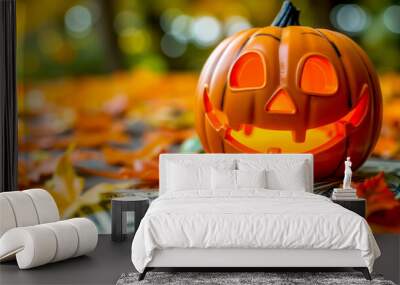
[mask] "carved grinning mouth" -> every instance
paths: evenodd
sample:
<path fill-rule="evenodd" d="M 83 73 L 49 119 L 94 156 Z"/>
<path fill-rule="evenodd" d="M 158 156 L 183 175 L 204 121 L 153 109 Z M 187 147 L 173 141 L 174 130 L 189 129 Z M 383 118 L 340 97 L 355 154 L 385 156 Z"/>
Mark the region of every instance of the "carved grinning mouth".
<path fill-rule="evenodd" d="M 307 130 L 304 142 L 297 143 L 292 139 L 292 130 L 274 130 L 262 128 L 247 124 L 243 124 L 239 130 L 234 130 L 229 124 L 229 120 L 224 112 L 215 108 L 209 99 L 207 85 L 204 89 L 203 98 L 203 102 L 206 114 L 206 119 L 209 123 L 225 140 L 229 144 L 239 151 L 253 153 L 299 153 L 308 152 L 317 153 L 330 148 L 345 139 L 345 137 L 361 124 L 367 113 L 369 102 L 368 86 L 364 85 L 358 102 L 355 107 L 344 116 L 337 121 Z"/>

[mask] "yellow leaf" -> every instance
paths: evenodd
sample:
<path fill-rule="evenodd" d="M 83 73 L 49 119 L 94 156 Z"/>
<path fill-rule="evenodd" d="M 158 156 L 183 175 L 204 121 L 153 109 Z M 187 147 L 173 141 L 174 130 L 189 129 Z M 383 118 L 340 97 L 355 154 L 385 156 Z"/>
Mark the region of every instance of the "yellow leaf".
<path fill-rule="evenodd" d="M 75 171 L 73 166 L 71 156 L 75 145 L 70 145 L 67 150 L 59 159 L 57 163 L 55 171 L 51 179 L 46 182 L 45 185 L 46 189 L 51 193 L 55 200 L 62 216 L 65 209 L 77 199 L 80 195 L 84 187 L 84 179 L 78 176 Z"/>
<path fill-rule="evenodd" d="M 88 210 L 89 209 L 94 212 L 98 210 L 101 210 L 99 206 L 102 201 L 106 201 L 108 204 L 111 199 L 111 197 L 116 196 L 115 191 L 123 189 L 128 189 L 133 187 L 134 183 L 132 182 L 124 182 L 122 183 L 102 183 L 98 184 L 91 188 L 87 190 L 71 204 L 65 210 L 62 215 L 65 218 L 70 218 L 76 216 L 80 216 L 79 213 L 80 209 L 84 207 Z M 89 214 L 86 211 L 85 216 Z"/>

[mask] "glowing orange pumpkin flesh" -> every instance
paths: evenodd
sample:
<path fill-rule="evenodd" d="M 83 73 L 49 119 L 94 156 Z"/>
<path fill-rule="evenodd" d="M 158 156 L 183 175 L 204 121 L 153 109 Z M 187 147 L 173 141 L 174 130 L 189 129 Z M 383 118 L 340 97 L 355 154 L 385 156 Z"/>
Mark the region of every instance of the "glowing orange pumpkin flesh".
<path fill-rule="evenodd" d="M 265 64 L 262 59 L 261 55 L 256 52 L 248 52 L 250 53 L 243 54 L 237 61 L 232 69 L 230 76 L 230 87 L 243 89 L 243 85 L 247 89 L 253 89 L 260 88 L 264 86 L 266 81 L 265 68 Z"/>
<path fill-rule="evenodd" d="M 246 124 L 242 125 L 241 130 L 235 130 L 230 127 L 228 119 L 224 113 L 213 107 L 209 99 L 207 88 L 204 89 L 204 102 L 207 118 L 212 126 L 220 132 L 223 131 L 225 139 L 239 150 L 246 152 L 279 153 L 290 153 L 315 152 L 325 149 L 329 149 L 333 145 L 344 139 L 347 134 L 346 132 L 351 132 L 351 128 L 357 127 L 365 116 L 368 109 L 369 101 L 369 96 L 368 87 L 365 85 L 358 103 L 350 112 L 337 121 L 315 128 L 307 129 L 305 141 L 301 143 L 296 143 L 293 139 L 291 130 L 274 130 L 261 128 Z"/>
<path fill-rule="evenodd" d="M 293 101 L 289 95 L 284 89 L 280 89 L 277 93 L 273 95 L 266 105 L 265 108 L 266 111 L 271 113 L 292 114 L 296 113 L 296 108 Z"/>
<path fill-rule="evenodd" d="M 331 95 L 335 93 L 338 87 L 338 80 L 334 68 L 327 58 L 320 56 L 310 56 L 306 61 L 303 68 L 300 85 L 301 88 L 304 92 L 312 94 L 321 96 L 326 95 Z"/>

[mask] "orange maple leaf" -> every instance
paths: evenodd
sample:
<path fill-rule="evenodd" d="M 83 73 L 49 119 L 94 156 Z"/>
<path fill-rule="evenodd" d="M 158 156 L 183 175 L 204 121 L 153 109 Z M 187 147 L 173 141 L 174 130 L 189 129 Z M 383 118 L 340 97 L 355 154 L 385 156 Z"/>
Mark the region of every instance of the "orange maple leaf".
<path fill-rule="evenodd" d="M 400 232 L 400 202 L 395 197 L 394 193 L 389 188 L 384 178 L 384 173 L 382 172 L 373 177 L 366 179 L 364 182 L 356 184 L 357 193 L 358 197 L 364 198 L 366 199 L 367 213 L 367 221 L 371 224 L 374 229 L 380 229 L 377 231 Z"/>

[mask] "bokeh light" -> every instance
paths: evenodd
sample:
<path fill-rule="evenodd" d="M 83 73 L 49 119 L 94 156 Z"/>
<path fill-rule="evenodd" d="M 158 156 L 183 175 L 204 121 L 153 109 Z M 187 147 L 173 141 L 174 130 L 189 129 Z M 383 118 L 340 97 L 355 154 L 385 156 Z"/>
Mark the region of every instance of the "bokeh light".
<path fill-rule="evenodd" d="M 73 36 L 78 37 L 82 37 L 87 35 L 90 31 L 92 24 L 92 16 L 90 10 L 86 7 L 81 5 L 77 5 L 70 8 L 65 14 L 64 20 L 65 26 L 68 32 Z"/>
<path fill-rule="evenodd" d="M 331 13 L 330 18 L 333 25 L 337 28 L 343 31 L 350 33 L 355 33 L 353 34 L 359 33 L 366 29 L 369 20 L 366 12 L 363 8 L 356 4 L 346 4 L 344 5 L 339 5 L 334 8 Z"/>
<path fill-rule="evenodd" d="M 173 36 L 169 34 L 165 34 L 162 38 L 161 41 L 160 46 L 161 44 L 161 49 L 165 55 L 166 54 L 168 57 L 175 58 L 182 56 L 186 50 L 186 43 L 181 42 L 179 41 Z"/>
<path fill-rule="evenodd" d="M 400 32 L 400 6 L 398 5 L 392 5 L 394 6 L 389 6 L 384 12 L 383 16 L 383 20 L 385 25 L 391 32 L 399 34 Z"/>
<path fill-rule="evenodd" d="M 161 14 L 160 19 L 160 25 L 163 31 L 167 33 L 168 31 L 169 33 L 171 29 L 171 25 L 175 17 L 176 17 L 183 13 L 178 9 L 172 8 L 166 10 Z"/>
<path fill-rule="evenodd" d="M 185 43 L 189 40 L 191 36 L 190 32 L 192 21 L 192 17 L 183 14 L 174 18 L 170 26 L 170 30 L 169 33 L 175 37 L 178 41 Z"/>
<path fill-rule="evenodd" d="M 123 30 L 133 28 L 140 28 L 143 26 L 143 22 L 142 18 L 138 14 L 128 10 L 126 10 L 119 12 L 116 16 L 114 22 L 114 26 L 115 30 L 119 33 L 123 32 Z"/>
<path fill-rule="evenodd" d="M 85 0 L 64 1 L 44 0 L 46 10 L 38 6 L 35 0 L 16 0 L 19 6 L 18 10 L 19 40 L 25 48 L 18 73 L 40 78 L 52 76 L 98 73 L 114 70 L 141 68 L 142 57 L 154 55 L 163 60 L 167 71 L 190 71 L 199 72 L 211 51 L 225 38 L 247 29 L 266 26 L 272 22 L 282 3 L 278 0 L 261 2 L 241 0 L 236 1 L 162 1 L 115 0 L 111 1 Z M 353 38 L 368 54 L 375 65 L 381 70 L 400 69 L 400 63 L 396 61 L 400 48 L 394 44 L 400 36 L 400 4 L 392 1 L 378 1 L 373 4 L 369 1 L 333 1 L 325 5 L 313 5 L 313 1 L 305 0 L 295 3 L 301 11 L 300 22 L 304 26 L 328 28 L 344 33 Z M 333 27 L 328 27 L 327 20 L 331 22 Z M 384 46 L 385 54 L 379 53 Z"/>
<path fill-rule="evenodd" d="M 191 32 L 192 38 L 195 44 L 200 47 L 208 47 L 214 44 L 221 38 L 222 34 L 222 28 L 220 22 L 215 17 L 209 16 L 202 16 L 194 19 L 191 28 Z"/>
<path fill-rule="evenodd" d="M 241 16 L 230 16 L 225 22 L 225 32 L 227 36 L 233 35 L 234 34 L 240 31 L 248 29 L 252 27 L 248 20 Z"/>
<path fill-rule="evenodd" d="M 136 54 L 141 53 L 147 50 L 148 50 L 151 45 L 151 38 L 149 34 L 146 30 L 142 29 L 129 28 L 122 31 L 119 38 L 119 45 L 122 51 L 128 54 Z"/>

